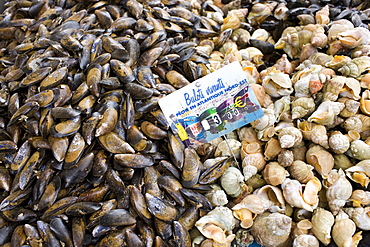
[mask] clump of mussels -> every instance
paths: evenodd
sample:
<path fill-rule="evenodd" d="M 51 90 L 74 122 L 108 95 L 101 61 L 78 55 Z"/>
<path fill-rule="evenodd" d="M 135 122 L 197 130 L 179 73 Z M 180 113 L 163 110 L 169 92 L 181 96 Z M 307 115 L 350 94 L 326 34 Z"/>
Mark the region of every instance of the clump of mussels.
<path fill-rule="evenodd" d="M 7 1 L 0 22 L 0 245 L 13 246 L 247 246 L 255 240 L 263 246 L 366 246 L 370 238 L 370 192 L 368 188 L 370 173 L 370 3 L 362 0 L 262 1 L 186 1 L 178 0 L 78 1 L 74 0 L 32 1 Z M 172 132 L 158 105 L 160 98 L 233 61 L 239 61 L 264 111 L 263 117 L 227 135 L 237 162 L 232 158 L 224 140 L 220 139 L 199 146 L 186 148 Z"/>

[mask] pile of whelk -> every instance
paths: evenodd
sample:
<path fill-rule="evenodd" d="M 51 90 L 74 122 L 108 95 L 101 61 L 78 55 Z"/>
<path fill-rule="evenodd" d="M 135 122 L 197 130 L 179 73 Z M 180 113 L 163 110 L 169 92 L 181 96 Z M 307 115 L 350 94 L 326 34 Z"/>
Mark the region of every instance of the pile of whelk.
<path fill-rule="evenodd" d="M 339 246 L 356 246 L 370 228 L 369 214 L 370 194 L 366 189 L 369 182 L 370 136 L 369 73 L 370 33 L 368 27 L 370 8 L 366 2 L 352 1 L 350 8 L 330 8 L 326 3 L 314 4 L 299 1 L 255 3 L 234 1 L 229 4 L 191 1 L 130 1 L 92 1 L 9 1 L 0 22 L 1 53 L 1 190 L 0 244 L 18 245 L 75 246 L 89 245 L 106 246 L 165 246 L 170 245 L 195 246 L 246 246 L 255 240 L 265 246 L 319 246 L 319 241 L 325 245 L 335 242 Z M 169 126 L 157 104 L 161 97 L 233 61 L 241 63 L 265 114 L 261 119 L 228 135 L 228 142 L 240 165 L 234 162 L 224 141 L 220 139 L 194 148 L 184 148 L 178 138 L 169 131 Z"/>

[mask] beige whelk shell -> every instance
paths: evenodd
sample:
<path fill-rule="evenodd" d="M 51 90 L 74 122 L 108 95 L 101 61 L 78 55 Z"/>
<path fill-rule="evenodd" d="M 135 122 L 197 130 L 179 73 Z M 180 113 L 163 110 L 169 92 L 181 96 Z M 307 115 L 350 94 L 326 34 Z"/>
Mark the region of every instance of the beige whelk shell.
<path fill-rule="evenodd" d="M 253 62 L 256 66 L 263 64 L 262 58 L 263 60 L 263 53 L 257 48 L 253 47 L 249 47 L 244 49 L 239 50 L 239 52 L 241 56 L 242 59 L 245 60 Z"/>
<path fill-rule="evenodd" d="M 370 181 L 369 176 L 370 178 L 370 161 L 368 158 L 367 160 L 363 160 L 356 164 L 356 165 L 349 168 L 345 170 L 348 177 L 353 181 L 360 184 L 361 186 L 366 187 L 367 187 Z"/>
<path fill-rule="evenodd" d="M 251 232 L 258 244 L 267 247 L 282 247 L 288 240 L 291 231 L 292 225 L 292 219 L 285 215 L 278 213 L 271 213 L 265 212 L 259 215 L 255 218 L 253 226 L 251 228 Z"/>
<path fill-rule="evenodd" d="M 252 194 L 251 195 L 247 195 L 243 200 L 232 208 L 234 216 L 241 221 L 241 227 L 246 228 L 250 228 L 253 224 L 253 220 L 257 215 L 258 214 L 262 214 L 265 210 L 263 203 L 264 204 L 260 197 L 256 195 Z"/>
<path fill-rule="evenodd" d="M 365 90 L 362 94 L 360 102 L 360 107 L 361 111 L 365 114 L 370 115 L 370 92 L 369 90 Z"/>
<path fill-rule="evenodd" d="M 324 102 L 326 100 L 336 101 L 338 98 L 338 96 L 345 84 L 346 78 L 342 76 L 333 76 L 325 85 L 323 89 L 324 95 L 323 94 L 323 98 Z"/>
<path fill-rule="evenodd" d="M 359 133 L 362 132 L 362 128 L 363 128 L 361 119 L 355 115 L 355 116 L 350 117 L 345 120 L 343 124 L 343 127 L 347 132 L 351 130 L 359 132 Z"/>
<path fill-rule="evenodd" d="M 332 236 L 334 241 L 337 245 L 338 247 L 357 246 L 359 242 L 362 238 L 362 232 L 357 232 L 355 235 L 356 229 L 356 225 L 351 219 L 345 218 L 346 219 L 341 219 L 336 221 L 332 229 Z"/>
<path fill-rule="evenodd" d="M 302 141 L 303 135 L 302 137 L 302 133 L 298 128 L 292 127 L 287 127 L 279 130 L 277 135 L 278 135 L 279 140 L 281 148 L 289 148 L 298 146 Z"/>
<path fill-rule="evenodd" d="M 292 164 L 294 160 L 294 156 L 293 152 L 294 151 L 288 150 L 283 149 L 279 154 L 277 159 L 278 163 L 284 167 L 288 167 Z"/>
<path fill-rule="evenodd" d="M 286 208 L 285 203 L 285 202 L 282 191 L 277 187 L 269 185 L 266 185 L 254 191 L 253 194 L 257 195 L 264 201 L 265 209 L 269 211 L 269 212 L 273 212 L 284 213 Z"/>
<path fill-rule="evenodd" d="M 328 245 L 330 243 L 331 239 L 331 229 L 334 223 L 334 217 L 332 213 L 322 208 L 316 208 L 312 216 L 311 222 L 312 224 L 312 232 L 324 245 Z"/>
<path fill-rule="evenodd" d="M 338 38 L 341 43 L 346 47 L 350 49 L 352 49 L 361 45 L 366 45 L 370 44 L 370 32 L 368 29 L 361 27 L 357 27 L 343 32 L 338 33 Z"/>
<path fill-rule="evenodd" d="M 338 174 L 339 178 L 333 181 L 335 182 L 327 188 L 326 193 L 327 200 L 331 211 L 333 215 L 337 215 L 342 207 L 344 206 L 346 202 L 350 197 L 352 193 L 352 187 L 351 183 L 347 180 L 343 170 L 339 169 Z"/>
<path fill-rule="evenodd" d="M 215 153 L 215 157 L 236 156 L 235 157 L 238 159 L 240 159 L 240 149 L 242 144 L 237 140 L 233 139 L 226 139 L 228 140 L 224 140 L 218 144 Z M 232 153 L 231 155 L 230 150 L 230 148 Z"/>
<path fill-rule="evenodd" d="M 359 81 L 354 78 L 346 78 L 344 88 L 341 90 L 340 95 L 344 97 L 347 97 L 353 99 L 358 100 L 362 97 L 360 97 L 361 87 Z"/>
<path fill-rule="evenodd" d="M 276 138 L 271 138 L 265 145 L 264 149 L 264 153 L 265 159 L 266 161 L 274 159 L 280 154 L 283 149 L 281 148 L 280 143 Z"/>
<path fill-rule="evenodd" d="M 329 25 L 328 36 L 329 42 L 330 42 L 337 39 L 338 38 L 338 34 L 347 30 L 350 30 L 354 28 L 354 26 L 352 22 L 348 20 L 344 19 L 340 19 L 332 22 Z"/>
<path fill-rule="evenodd" d="M 330 135 L 328 143 L 330 147 L 333 152 L 337 154 L 341 154 L 345 152 L 349 149 L 350 145 L 350 142 L 348 138 L 343 134 L 339 131 L 335 131 Z"/>
<path fill-rule="evenodd" d="M 290 96 L 283 96 L 283 97 L 279 99 L 274 102 L 274 108 L 276 120 L 276 122 L 279 122 L 280 120 L 287 121 L 291 121 L 290 104 Z"/>
<path fill-rule="evenodd" d="M 286 54 L 283 54 L 280 59 L 278 59 L 273 67 L 274 67 L 278 70 L 287 74 L 289 74 L 293 73 L 294 69 L 295 69 L 295 65 L 289 61 Z"/>
<path fill-rule="evenodd" d="M 344 97 L 337 99 L 337 102 L 343 103 L 345 106 L 343 110 L 339 113 L 339 116 L 347 118 L 354 116 L 357 113 L 360 106 L 360 102 L 356 101 L 356 100 L 345 97 Z"/>
<path fill-rule="evenodd" d="M 316 12 L 315 17 L 316 23 L 319 24 L 324 25 L 329 24 L 330 20 L 329 13 L 329 5 L 327 5 L 320 10 Z"/>
<path fill-rule="evenodd" d="M 308 140 L 312 141 L 313 143 L 318 144 L 324 147 L 325 148 L 329 148 L 328 141 L 327 131 L 325 126 L 318 124 L 306 121 L 299 122 L 298 120 L 297 126 L 302 132 L 303 137 Z"/>
<path fill-rule="evenodd" d="M 220 179 L 222 188 L 224 189 L 227 194 L 233 197 L 239 197 L 247 188 L 247 187 L 244 183 L 244 177 L 240 170 L 238 168 L 232 167 L 228 167 L 222 175 Z"/>
<path fill-rule="evenodd" d="M 244 142 L 242 142 L 241 156 L 243 161 L 242 162 L 243 172 L 245 181 L 246 181 L 252 176 L 258 172 L 256 171 L 261 171 L 265 166 L 266 165 L 266 161 L 263 154 L 261 145 L 260 144 L 255 142 L 251 143 Z"/>
<path fill-rule="evenodd" d="M 365 160 L 370 159 L 370 145 L 361 140 L 354 140 L 356 141 L 352 141 L 350 147 L 350 156 L 351 156 L 359 160 Z"/>
<path fill-rule="evenodd" d="M 370 57 L 366 56 L 362 56 L 362 57 L 355 58 L 350 61 L 340 68 L 337 70 L 340 72 L 344 75 L 356 78 L 358 77 L 364 72 L 370 69 Z"/>
<path fill-rule="evenodd" d="M 303 97 L 302 98 L 298 98 L 293 101 L 292 104 L 292 111 L 291 109 L 292 119 L 294 119 L 301 118 L 311 113 L 315 110 L 315 103 L 313 98 L 309 98 Z"/>
<path fill-rule="evenodd" d="M 315 122 L 319 124 L 326 125 L 332 124 L 333 123 L 336 116 L 343 110 L 344 106 L 344 104 L 339 102 L 325 101 L 324 100 L 312 114 L 308 119 L 309 122 Z"/>
<path fill-rule="evenodd" d="M 304 234 L 296 237 L 293 242 L 293 247 L 319 247 L 319 243 L 318 239 L 314 236 L 312 235 Z"/>
<path fill-rule="evenodd" d="M 314 212 L 313 211 L 317 206 L 317 202 L 314 206 L 309 204 L 303 199 L 302 184 L 297 180 L 286 178 L 282 184 L 281 186 L 282 188 L 284 197 L 287 203 L 288 202 L 292 207 L 302 208 L 310 212 Z"/>
<path fill-rule="evenodd" d="M 262 85 L 258 84 L 251 84 L 250 86 L 252 89 L 258 101 L 261 106 L 261 107 L 265 108 L 272 104 L 272 100 L 270 96 L 265 92 L 265 90 Z"/>
<path fill-rule="evenodd" d="M 283 182 L 289 174 L 287 170 L 277 162 L 271 162 L 266 165 L 264 170 L 263 171 L 263 176 L 267 183 L 273 186 L 276 186 L 282 184 Z"/>
<path fill-rule="evenodd" d="M 370 193 L 369 191 L 361 190 L 358 189 L 358 190 L 353 191 L 350 199 L 353 203 L 354 208 L 355 207 L 358 207 L 370 205 Z"/>
<path fill-rule="evenodd" d="M 326 63 L 325 66 L 326 66 L 335 70 L 338 70 L 347 64 L 351 61 L 351 58 L 347 56 L 341 55 L 335 55 L 332 60 Z"/>
<path fill-rule="evenodd" d="M 263 41 L 267 41 L 267 39 L 268 39 L 270 35 L 269 32 L 264 29 L 259 28 L 261 29 L 256 29 L 251 36 L 251 39 L 255 39 Z"/>
<path fill-rule="evenodd" d="M 266 75 L 262 78 L 262 85 L 265 89 L 266 93 L 273 97 L 278 97 L 282 96 L 289 95 L 293 92 L 293 85 L 289 75 L 275 69 Z"/>
<path fill-rule="evenodd" d="M 245 141 L 249 143 L 251 143 L 255 142 L 260 144 L 260 146 L 263 142 L 257 139 L 257 133 L 253 127 L 243 127 L 236 130 L 240 141 L 243 143 L 243 141 Z"/>
<path fill-rule="evenodd" d="M 304 162 L 300 160 L 295 160 L 288 169 L 289 172 L 292 177 L 297 180 L 301 183 L 304 184 L 313 179 L 314 177 L 314 175 L 312 171 L 314 168 L 310 165 L 309 165 Z"/>
<path fill-rule="evenodd" d="M 219 206 L 214 209 L 204 216 L 199 219 L 195 224 L 199 231 L 206 237 L 213 240 L 218 244 L 228 246 L 234 240 L 235 236 L 232 232 L 236 224 L 236 220 L 233 216 L 232 210 L 228 208 L 223 206 Z"/>
<path fill-rule="evenodd" d="M 344 212 L 348 214 L 348 215 L 353 221 L 359 229 L 364 230 L 370 230 L 370 207 L 359 207 L 355 208 L 343 208 Z"/>
<path fill-rule="evenodd" d="M 313 145 L 307 150 L 306 155 L 306 160 L 308 164 L 312 165 L 317 172 L 323 177 L 325 178 L 333 168 L 334 166 L 334 159 L 331 153 L 330 153 L 318 145 Z"/>
<path fill-rule="evenodd" d="M 227 196 L 224 190 L 219 186 L 215 184 L 213 184 L 209 186 L 213 187 L 212 188 L 212 190 L 211 190 L 204 195 L 209 199 L 209 200 L 214 207 L 227 205 L 228 201 Z"/>

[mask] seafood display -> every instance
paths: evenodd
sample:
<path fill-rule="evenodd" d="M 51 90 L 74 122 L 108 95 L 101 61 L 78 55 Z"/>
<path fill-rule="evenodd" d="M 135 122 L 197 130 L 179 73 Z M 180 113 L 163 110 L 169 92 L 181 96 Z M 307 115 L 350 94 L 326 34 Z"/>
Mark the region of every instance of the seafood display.
<path fill-rule="evenodd" d="M 7 1 L 0 17 L 0 246 L 117 246 L 246 247 L 255 242 L 266 247 L 305 246 L 369 246 L 370 234 L 370 2 L 361 0 L 275 1 L 225 0 L 204 1 L 200 0 L 106 0 L 22 0 Z M 157 102 L 165 96 L 222 67 L 236 61 L 240 63 L 247 79 L 264 113 L 262 117 L 245 126 L 207 143 L 186 144 L 179 133 L 174 133 Z M 188 119 L 183 131 L 189 133 L 199 127 L 195 119 Z M 236 99 L 248 97 L 243 90 L 227 101 L 228 110 Z M 214 134 L 225 128 L 214 121 L 210 125 Z M 220 110 L 215 106 L 207 110 L 205 118 Z"/>

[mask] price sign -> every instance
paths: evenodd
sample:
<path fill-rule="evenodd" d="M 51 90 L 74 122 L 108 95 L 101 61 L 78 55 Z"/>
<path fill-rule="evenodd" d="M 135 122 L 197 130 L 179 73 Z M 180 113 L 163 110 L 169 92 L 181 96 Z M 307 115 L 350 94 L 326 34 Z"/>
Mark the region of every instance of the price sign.
<path fill-rule="evenodd" d="M 208 142 L 222 135 L 224 135 L 253 121 L 263 116 L 263 112 L 251 88 L 250 88 L 241 65 L 237 62 L 233 62 L 208 75 L 201 78 L 167 96 L 159 100 L 159 104 L 165 116 L 171 125 L 171 129 L 178 134 L 180 138 L 186 145 L 190 145 Z"/>

